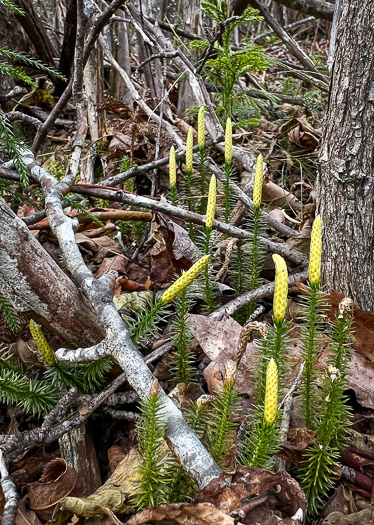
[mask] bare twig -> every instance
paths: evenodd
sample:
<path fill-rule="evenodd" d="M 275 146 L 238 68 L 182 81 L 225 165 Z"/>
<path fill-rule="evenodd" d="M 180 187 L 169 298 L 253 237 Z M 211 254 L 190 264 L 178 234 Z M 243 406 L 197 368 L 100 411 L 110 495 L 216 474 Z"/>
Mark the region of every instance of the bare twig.
<path fill-rule="evenodd" d="M 0 453 L 4 454 L 8 461 L 14 460 L 18 455 L 31 449 L 36 446 L 48 444 L 58 439 L 64 434 L 74 428 L 79 427 L 86 422 L 92 413 L 105 402 L 108 397 L 112 394 L 126 381 L 126 374 L 120 374 L 110 385 L 110 386 L 95 396 L 91 396 L 89 401 L 86 402 L 78 411 L 67 418 L 49 427 L 42 427 L 25 431 L 19 434 L 6 436 L 0 447 Z"/>
<path fill-rule="evenodd" d="M 28 124 L 30 124 L 36 127 L 37 129 L 41 127 L 43 123 L 37 118 L 26 114 L 19 111 L 11 111 L 6 114 L 6 117 L 8 121 L 12 122 L 18 120 L 20 120 Z"/>
<path fill-rule="evenodd" d="M 169 215 L 193 222 L 193 223 L 203 225 L 205 224 L 205 217 L 198 214 L 189 212 L 181 208 L 173 206 L 167 203 L 163 203 L 144 197 L 133 195 L 122 190 L 118 191 L 113 188 L 106 188 L 101 185 L 106 181 L 102 181 L 102 183 L 96 185 L 90 184 L 81 184 L 73 186 L 72 191 L 79 194 L 91 196 L 112 201 L 118 201 L 138 207 L 144 207 L 155 211 L 159 211 Z M 305 264 L 307 260 L 306 256 L 283 245 L 266 241 L 268 248 L 272 251 L 283 254 L 290 259 L 298 263 Z M 148 171 L 156 166 L 166 165 L 168 162 L 168 157 L 146 165 L 140 166 L 136 166 L 125 172 L 106 180 L 113 183 L 114 179 L 121 176 L 121 181 L 125 180 L 131 176 Z M 219 221 L 214 221 L 214 228 L 221 232 L 237 238 L 252 238 L 251 233 Z M 297 236 L 297 232 L 289 228 L 275 219 L 265 212 L 263 212 L 264 218 L 272 228 L 287 235 Z M 237 194 L 243 204 L 252 210 L 253 204 L 250 198 L 234 183 L 232 183 L 233 194 Z M 10 180 L 19 181 L 20 177 L 15 171 L 0 167 L 0 177 Z M 40 221 L 46 216 L 45 211 L 40 211 L 23 219 L 26 225 L 30 225 Z M 177 153 L 175 158 L 179 159 L 183 157 L 184 153 Z M 215 171 L 219 177 L 222 173 L 216 166 Z M 118 180 L 114 181 L 119 184 Z"/>
<path fill-rule="evenodd" d="M 84 66 L 83 61 L 85 28 L 85 24 L 83 6 L 83 0 L 77 0 L 77 15 L 76 44 L 74 58 L 74 72 L 72 90 L 75 99 L 76 107 L 76 111 L 77 129 L 72 151 L 70 165 L 67 173 L 62 180 L 60 186 L 62 192 L 65 196 L 69 191 L 77 176 L 78 172 L 81 155 L 87 132 L 87 115 L 86 98 L 83 89 L 83 70 Z"/>
<path fill-rule="evenodd" d="M 44 124 L 39 128 L 33 143 L 32 148 L 34 152 L 37 152 L 46 137 L 48 132 L 53 126 L 55 121 L 64 108 L 71 97 L 72 93 L 73 80 L 71 79 L 65 90 L 57 103 L 54 107 Z M 83 67 L 84 67 L 99 35 L 101 31 L 109 21 L 112 16 L 115 12 L 126 0 L 113 0 L 101 15 L 97 19 L 86 42 L 83 57 Z"/>
<path fill-rule="evenodd" d="M 250 0 L 251 5 L 255 8 L 259 10 L 267 23 L 279 37 L 293 55 L 298 59 L 300 63 L 318 79 L 322 81 L 326 84 L 328 84 L 328 79 L 322 74 L 318 70 L 310 58 L 305 53 L 298 44 L 287 32 L 273 17 L 265 6 L 257 0 Z"/>
<path fill-rule="evenodd" d="M 292 23 L 285 26 L 284 27 L 285 30 L 289 30 L 294 29 L 315 20 L 315 16 L 310 16 L 306 18 Z M 255 43 L 265 38 L 274 34 L 274 31 L 268 31 L 266 32 L 256 36 L 254 39 Z"/>
<path fill-rule="evenodd" d="M 244 306 L 250 304 L 250 303 L 268 296 L 272 296 L 274 292 L 274 283 L 270 283 L 246 293 L 227 303 L 220 308 L 214 311 L 209 317 L 215 320 L 221 320 L 225 314 L 232 315 Z M 288 283 L 290 287 L 294 285 L 296 281 L 304 282 L 308 279 L 308 272 L 302 272 L 289 277 Z"/>
<path fill-rule="evenodd" d="M 205 216 L 172 205 L 166 202 L 161 202 L 137 195 L 130 194 L 122 190 L 116 191 L 110 188 L 108 189 L 101 188 L 97 185 L 88 185 L 80 184 L 72 187 L 72 191 L 77 192 L 83 195 L 89 195 L 108 200 L 115 200 L 138 207 L 142 207 L 163 213 L 167 215 L 174 216 L 199 225 L 205 225 Z M 266 238 L 260 238 L 269 251 L 280 254 L 296 263 L 304 265 L 307 264 L 308 257 L 304 254 L 293 249 L 284 244 L 274 242 Z M 252 239 L 254 235 L 250 232 L 215 219 L 213 223 L 213 228 L 232 237 L 243 239 Z"/>
<path fill-rule="evenodd" d="M 149 107 L 135 88 L 130 78 L 124 70 L 120 66 L 111 53 L 103 38 L 99 35 L 99 42 L 107 58 L 119 74 L 124 82 L 132 98 L 147 115 L 155 122 L 163 126 L 169 134 L 178 147 L 183 147 L 183 142 L 172 126 L 164 119 L 162 119 Z"/>
<path fill-rule="evenodd" d="M 131 421 L 137 421 L 139 418 L 139 414 L 137 414 L 133 412 L 121 410 L 114 409 L 107 406 L 103 406 L 105 407 L 102 407 L 103 412 L 107 414 L 113 418 L 113 419 L 117 419 Z"/>
<path fill-rule="evenodd" d="M 0 468 L 1 486 L 4 496 L 5 502 L 3 511 L 3 515 L 1 525 L 14 525 L 17 516 L 18 498 L 16 487 L 10 475 L 9 475 L 7 467 L 3 453 L 3 452 L 0 448 Z"/>
<path fill-rule="evenodd" d="M 294 382 L 289 390 L 284 397 L 280 404 L 278 408 L 283 408 L 282 420 L 279 431 L 279 442 L 281 443 L 287 440 L 288 431 L 289 427 L 291 410 L 292 406 L 293 394 L 297 387 L 301 379 L 304 370 L 305 362 L 302 362 L 297 376 Z M 285 461 L 280 458 L 277 458 L 278 466 L 278 470 L 285 470 Z"/>
<path fill-rule="evenodd" d="M 109 272 L 99 279 L 95 279 L 85 263 L 75 240 L 72 220 L 63 213 L 62 200 L 59 184 L 46 169 L 40 168 L 35 161 L 34 156 L 29 150 L 23 150 L 22 156 L 31 176 L 40 183 L 43 191 L 50 225 L 53 232 L 57 238 L 67 266 L 75 282 L 81 289 L 93 306 L 106 331 L 106 338 L 98 345 L 87 350 L 86 355 L 91 351 L 101 351 L 114 357 L 125 372 L 128 382 L 136 391 L 141 399 L 148 398 L 154 377 L 132 342 L 127 326 L 113 304 L 112 297 L 115 280 L 117 276 L 117 272 Z M 185 469 L 198 484 L 202 488 L 220 474 L 221 470 L 183 418 L 181 412 L 161 388 L 160 396 L 164 404 L 164 415 L 166 426 L 165 436 L 170 442 Z M 63 353 L 70 362 L 74 356 L 74 351 Z M 84 358 L 84 349 L 76 351 L 80 359 Z"/>

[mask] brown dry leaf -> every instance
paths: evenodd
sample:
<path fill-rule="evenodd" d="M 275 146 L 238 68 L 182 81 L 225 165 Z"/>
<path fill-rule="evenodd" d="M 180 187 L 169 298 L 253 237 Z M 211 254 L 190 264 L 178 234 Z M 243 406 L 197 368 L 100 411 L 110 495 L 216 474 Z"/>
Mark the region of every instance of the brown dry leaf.
<path fill-rule="evenodd" d="M 18 503 L 17 514 L 16 518 L 15 525 L 42 525 L 42 523 L 37 516 L 35 512 L 27 508 L 26 507 L 24 501 L 19 501 Z"/>
<path fill-rule="evenodd" d="M 117 132 L 110 142 L 109 147 L 108 145 L 108 150 L 113 153 L 117 156 L 121 156 L 126 155 L 131 151 L 131 137 L 120 132 Z"/>
<path fill-rule="evenodd" d="M 268 471 L 259 468 L 240 467 L 233 473 L 223 473 L 217 478 L 211 481 L 196 498 L 195 502 L 208 502 L 230 515 L 239 518 L 242 525 L 254 525 L 259 523 L 263 525 L 288 524 L 302 524 L 306 513 L 307 503 L 305 496 L 299 485 L 287 472 L 283 471 L 274 474 Z M 275 517 L 275 513 L 282 518 Z"/>
<path fill-rule="evenodd" d="M 304 253 L 309 253 L 310 247 L 311 227 L 311 221 L 305 221 L 299 234 L 297 237 L 292 237 L 286 241 L 286 245 L 291 248 L 295 249 Z"/>
<path fill-rule="evenodd" d="M 205 316 L 194 314 L 189 315 L 189 325 L 191 332 L 204 352 L 212 361 L 204 370 L 204 376 L 208 384 L 209 391 L 212 393 L 222 386 L 224 369 L 224 365 L 229 359 L 233 359 L 236 353 L 239 339 L 242 328 L 232 317 L 225 315 L 221 321 L 216 321 Z M 237 374 L 236 385 L 240 393 L 247 394 L 251 397 L 253 396 L 253 381 L 251 381 L 251 374 L 254 358 L 253 353 L 254 343 L 250 342 L 238 368 Z"/>
<path fill-rule="evenodd" d="M 30 504 L 30 509 L 35 511 L 40 518 L 46 520 L 51 519 L 55 506 L 63 498 L 70 494 L 78 496 L 84 495 L 86 490 L 84 478 L 78 475 L 76 471 L 71 467 L 67 466 L 65 460 L 61 458 L 57 458 L 48 463 L 45 468 L 42 476 L 38 482 L 31 483 L 24 486 L 28 493 Z"/>
<path fill-rule="evenodd" d="M 118 243 L 106 235 L 99 237 L 91 238 L 87 237 L 84 233 L 80 232 L 75 234 L 75 239 L 78 245 L 82 245 L 86 249 L 92 252 L 94 255 L 93 261 L 96 263 L 101 263 L 104 259 L 104 258 L 109 256 L 118 255 L 126 259 L 124 255 L 122 254 L 122 250 Z"/>
<path fill-rule="evenodd" d="M 300 147 L 306 150 L 311 152 L 315 150 L 318 145 L 320 137 L 322 136 L 321 129 L 316 129 L 307 121 L 305 117 L 296 118 L 298 125 L 289 131 L 288 135 L 291 142 L 295 143 Z"/>
<path fill-rule="evenodd" d="M 60 511 L 69 511 L 80 516 L 89 517 L 102 515 L 103 511 L 97 509 L 97 506 L 103 506 L 108 508 L 114 513 L 120 514 L 132 512 L 133 508 L 129 503 L 130 499 L 133 495 L 136 489 L 135 478 L 140 462 L 140 455 L 137 449 L 133 448 L 118 465 L 113 473 L 103 486 L 97 489 L 94 493 L 87 497 L 82 498 L 74 497 L 67 497 L 62 500 L 60 506 Z"/>
<path fill-rule="evenodd" d="M 179 504 L 162 505 L 158 507 L 152 507 L 144 510 L 131 518 L 126 525 L 139 525 L 148 523 L 151 524 L 160 523 L 164 525 L 173 525 L 177 524 L 186 525 L 235 525 L 234 519 L 218 509 L 213 505 L 209 503 L 201 503 L 197 504 L 189 503 L 177 503 Z"/>
<path fill-rule="evenodd" d="M 126 273 L 126 267 L 128 262 L 128 258 L 124 256 L 116 256 L 114 257 L 108 257 L 104 258 L 102 263 L 101 263 L 100 267 L 95 275 L 96 278 L 99 278 L 110 271 L 115 271 L 121 274 Z"/>
<path fill-rule="evenodd" d="M 268 179 L 265 178 L 263 185 L 262 202 L 278 208 L 287 208 L 292 210 L 301 211 L 302 207 L 301 203 L 295 196 Z"/>
<path fill-rule="evenodd" d="M 361 310 L 355 303 L 353 325 L 354 337 L 353 345 L 356 351 L 363 355 L 370 361 L 374 362 L 374 315 L 367 311 Z M 338 310 L 338 305 L 346 295 L 333 289 L 329 295 L 328 301 L 331 307 L 327 312 L 328 317 L 331 319 L 335 319 L 335 314 Z"/>
<path fill-rule="evenodd" d="M 151 225 L 151 235 L 156 241 L 150 252 L 152 265 L 151 274 L 151 280 L 160 285 L 171 282 L 177 273 L 178 274 L 183 270 L 187 270 L 198 257 L 199 253 L 197 248 L 190 238 L 186 230 L 164 215 L 159 213 L 155 213 Z"/>
<path fill-rule="evenodd" d="M 120 446 L 117 445 L 113 445 L 108 451 L 109 468 L 111 472 L 112 473 L 113 473 L 121 461 L 125 458 L 125 454 Z"/>
<path fill-rule="evenodd" d="M 314 436 L 314 432 L 309 430 L 305 428 L 294 427 L 289 429 L 287 441 L 281 443 L 281 447 L 280 456 L 286 461 L 290 461 L 293 465 L 298 465 L 303 458 L 303 452 L 312 444 L 316 442 L 316 440 Z"/>
<path fill-rule="evenodd" d="M 333 512 L 323 521 L 323 525 L 372 525 L 374 521 L 374 510 L 365 509 L 358 512 L 352 514 L 346 515 L 340 512 Z"/>
<path fill-rule="evenodd" d="M 358 401 L 363 407 L 374 409 L 374 362 L 370 361 L 357 352 L 353 352 L 349 370 L 349 374 L 348 379 L 349 387 L 353 389 L 356 395 Z"/>

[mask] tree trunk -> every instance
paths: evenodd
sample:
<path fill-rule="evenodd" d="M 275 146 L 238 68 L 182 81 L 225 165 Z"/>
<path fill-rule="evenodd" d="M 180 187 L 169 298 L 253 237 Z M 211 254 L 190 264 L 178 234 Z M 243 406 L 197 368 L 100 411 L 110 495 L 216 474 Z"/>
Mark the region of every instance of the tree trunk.
<path fill-rule="evenodd" d="M 53 260 L 29 231 L 22 221 L 10 209 L 2 198 L 0 198 L 0 292 L 10 301 L 17 311 L 28 318 L 33 318 L 58 335 L 72 347 L 87 346 L 98 343 L 106 335 L 103 328 L 91 306 L 74 284 Z"/>
<path fill-rule="evenodd" d="M 328 288 L 342 291 L 360 304 L 361 308 L 374 312 L 374 260 L 373 256 L 374 230 L 373 212 L 374 186 L 373 174 L 374 156 L 374 2 L 370 0 L 344 0 L 343 7 L 338 26 L 334 61 L 325 128 L 320 150 L 320 172 L 317 186 L 318 206 L 324 225 L 323 279 Z"/>

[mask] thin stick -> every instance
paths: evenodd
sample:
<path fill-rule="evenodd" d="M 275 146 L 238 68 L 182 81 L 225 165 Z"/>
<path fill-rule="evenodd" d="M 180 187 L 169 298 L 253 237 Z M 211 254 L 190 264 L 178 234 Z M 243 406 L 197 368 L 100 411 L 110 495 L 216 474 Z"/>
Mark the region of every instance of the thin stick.
<path fill-rule="evenodd" d="M 272 282 L 242 295 L 227 303 L 212 313 L 209 317 L 215 320 L 221 320 L 225 314 L 232 315 L 242 307 L 262 298 L 272 296 L 274 292 L 274 282 Z M 302 272 L 289 277 L 288 284 L 289 282 L 289 287 L 294 286 L 296 281 L 301 282 L 305 282 L 308 277 L 308 272 Z"/>
<path fill-rule="evenodd" d="M 10 475 L 9 475 L 2 449 L 0 449 L 0 467 L 1 487 L 3 491 L 5 502 L 1 524 L 2 525 L 14 525 L 17 516 L 18 498 L 16 487 Z"/>

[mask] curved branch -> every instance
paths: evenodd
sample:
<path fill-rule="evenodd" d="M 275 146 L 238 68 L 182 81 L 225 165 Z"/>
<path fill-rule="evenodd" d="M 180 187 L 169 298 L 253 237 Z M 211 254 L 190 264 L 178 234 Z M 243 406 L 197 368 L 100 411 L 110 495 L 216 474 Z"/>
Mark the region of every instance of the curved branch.
<path fill-rule="evenodd" d="M 315 17 L 327 20 L 332 21 L 334 10 L 334 4 L 323 0 L 277 0 L 278 3 L 285 6 L 301 12 L 305 14 L 315 16 Z M 251 0 L 233 0 L 232 4 L 232 11 L 236 14 L 240 14 L 251 4 Z"/>

